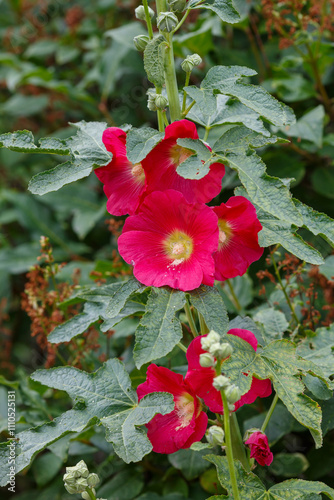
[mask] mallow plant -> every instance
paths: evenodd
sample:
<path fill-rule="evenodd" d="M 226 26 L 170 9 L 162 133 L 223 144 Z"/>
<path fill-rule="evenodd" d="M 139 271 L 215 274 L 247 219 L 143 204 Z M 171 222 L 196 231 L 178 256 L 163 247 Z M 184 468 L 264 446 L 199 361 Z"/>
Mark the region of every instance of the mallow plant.
<path fill-rule="evenodd" d="M 296 122 L 293 111 L 270 95 L 263 87 L 251 84 L 251 79 L 256 73 L 252 68 L 236 66 L 213 66 L 197 85 L 191 83 L 192 70 L 202 62 L 198 54 L 190 52 L 183 61 L 174 60 L 173 39 L 193 9 L 212 10 L 225 24 L 241 22 L 240 1 L 224 0 L 158 0 L 151 6 L 144 0 L 134 14 L 147 28 L 147 34 L 134 37 L 135 47 L 141 52 L 150 87 L 147 93 L 149 109 L 155 114 L 158 128 L 125 126 L 109 127 L 103 122 L 81 122 L 73 124 L 78 132 L 67 140 L 44 138 L 36 145 L 32 134 L 26 130 L 0 135 L 0 146 L 23 153 L 48 153 L 67 158 L 53 169 L 34 175 L 29 185 L 30 192 L 41 196 L 89 175 L 96 175 L 103 185 L 107 210 L 111 215 L 127 217 L 117 245 L 120 255 L 133 269 L 133 277 L 127 280 L 75 288 L 72 301 L 83 305 L 82 322 L 75 316 L 54 329 L 47 338 L 51 344 L 63 344 L 80 335 L 98 320 L 107 331 L 132 314 L 141 316 L 135 335 L 135 344 L 131 353 L 134 365 L 146 372 L 145 381 L 134 389 L 125 364 L 116 357 L 107 360 L 96 372 L 88 373 L 68 365 L 38 370 L 31 375 L 33 381 L 68 393 L 74 403 L 73 407 L 53 420 L 19 433 L 16 444 L 16 473 L 29 466 L 35 455 L 68 434 L 77 433 L 96 425 L 104 427 L 105 438 L 124 462 L 137 462 L 152 451 L 164 455 L 191 448 L 216 466 L 219 480 L 227 493 L 210 497 L 217 500 L 225 498 L 238 500 L 285 499 L 334 498 L 334 490 L 323 483 L 293 479 L 268 487 L 252 471 L 256 465 L 269 466 L 273 459 L 266 434 L 266 428 L 279 400 L 299 423 L 310 431 L 317 449 L 322 446 L 322 414 L 316 387 L 333 390 L 330 335 L 310 346 L 309 332 L 297 324 L 292 338 L 278 333 L 275 337 L 261 333 L 246 318 L 238 317 L 230 324 L 224 299 L 215 284 L 225 281 L 235 299 L 231 279 L 245 274 L 251 264 L 261 258 L 267 247 L 281 247 L 307 263 L 318 265 L 323 263 L 323 256 L 305 241 L 299 232 L 302 227 L 334 244 L 333 220 L 293 198 L 289 189 L 291 179 L 271 177 L 256 149 L 287 141 L 271 133 Z M 83 464 L 68 468 L 64 477 L 65 487 L 70 494 L 81 493 L 83 498 L 96 499 L 97 477 Z M 243 437 L 235 414 L 240 407 L 271 396 L 272 401 L 261 428 L 250 428 Z M 234 194 L 224 203 L 217 203 L 226 169 L 234 170 L 241 181 Z M 162 366 L 159 360 L 168 358 L 174 348 L 183 352 L 185 369 L 178 371 Z M 1 444 L 1 484 L 6 485 L 8 442 Z M 184 325 L 194 338 L 190 343 L 184 335 Z M 183 76 L 183 81 L 177 80 L 176 61 Z"/>

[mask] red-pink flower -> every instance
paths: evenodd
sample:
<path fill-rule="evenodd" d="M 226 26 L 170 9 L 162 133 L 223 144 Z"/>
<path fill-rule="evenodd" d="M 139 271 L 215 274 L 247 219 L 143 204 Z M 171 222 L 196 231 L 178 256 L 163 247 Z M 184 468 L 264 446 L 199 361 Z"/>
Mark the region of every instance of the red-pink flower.
<path fill-rule="evenodd" d="M 265 465 L 269 466 L 273 460 L 273 454 L 270 450 L 267 436 L 259 431 L 255 431 L 257 432 L 253 432 L 245 443 L 245 444 L 249 446 L 251 451 L 250 458 L 254 458 L 259 464 L 263 466 Z"/>
<path fill-rule="evenodd" d="M 112 161 L 106 166 L 95 169 L 95 173 L 99 179 L 104 184 L 103 188 L 105 193 L 108 198 L 107 205 L 108 212 L 117 216 L 135 213 L 140 201 L 140 199 L 145 189 L 145 173 L 140 163 L 134 165 L 128 159 L 126 153 L 126 134 L 122 129 L 114 127 L 109 127 L 103 133 L 102 140 L 107 150 L 113 153 Z"/>
<path fill-rule="evenodd" d="M 201 397 L 212 412 L 223 413 L 223 407 L 221 395 L 219 391 L 213 387 L 213 380 L 216 375 L 213 367 L 205 368 L 200 365 L 199 360 L 200 355 L 206 352 L 202 349 L 201 340 L 204 336 L 199 336 L 192 341 L 187 350 L 188 370 L 185 379 L 193 389 L 198 396 Z M 250 404 L 254 402 L 257 397 L 266 397 L 270 395 L 272 391 L 271 387 L 271 383 L 269 379 L 261 380 L 253 377 L 250 389 L 247 393 L 242 396 L 240 400 L 235 403 L 235 410 L 246 404 Z M 250 344 L 255 351 L 257 350 L 257 339 L 253 333 L 244 329 L 231 329 L 227 334 L 237 336 Z M 221 368 L 224 373 L 224 361 Z"/>
<path fill-rule="evenodd" d="M 147 394 L 154 392 L 167 392 L 172 394 L 175 402 L 175 407 L 173 411 L 166 415 L 157 414 L 146 426 L 148 430 L 147 435 L 153 446 L 153 452 L 171 454 L 182 448 L 189 448 L 191 444 L 202 439 L 205 433 L 207 427 L 208 419 L 207 415 L 202 410 L 201 403 L 190 386 L 183 379 L 182 375 L 173 372 L 166 368 L 152 364 L 148 367 L 147 374 L 147 380 L 137 388 L 139 400 Z"/>
<path fill-rule="evenodd" d="M 214 282 L 214 263 L 212 255 L 216 250 L 218 245 L 218 233 L 217 218 L 213 211 L 205 205 L 198 203 L 192 204 L 187 202 L 182 194 L 172 189 L 162 192 L 157 191 L 148 195 L 140 206 L 138 214 L 131 216 L 126 220 L 122 234 L 118 240 L 119 251 L 124 260 L 134 266 L 134 275 L 138 280 L 146 285 L 159 287 L 165 285 L 185 291 L 195 289 L 203 283 L 212 286 Z"/>
<path fill-rule="evenodd" d="M 249 265 L 260 258 L 263 254 L 263 250 L 258 243 L 258 232 L 263 228 L 257 217 L 255 207 L 247 199 L 241 196 L 233 196 L 225 204 L 212 208 L 218 217 L 219 235 L 219 244 L 218 251 L 214 254 L 214 258 L 216 266 L 215 275 L 215 279 L 222 281 L 231 278 L 242 275 L 246 272 Z"/>
<path fill-rule="evenodd" d="M 192 154 L 189 150 L 177 144 L 177 139 L 184 138 L 198 139 L 198 136 L 195 124 L 185 119 L 173 123 L 166 127 L 164 139 L 154 148 L 142 162 L 145 172 L 147 180 L 147 193 L 159 190 L 173 189 L 183 193 L 188 202 L 200 202 L 205 203 L 210 201 L 221 192 L 222 181 L 225 171 L 225 166 L 219 163 L 215 163 L 210 166 L 210 172 L 200 180 L 185 179 L 176 172 L 177 166 Z"/>

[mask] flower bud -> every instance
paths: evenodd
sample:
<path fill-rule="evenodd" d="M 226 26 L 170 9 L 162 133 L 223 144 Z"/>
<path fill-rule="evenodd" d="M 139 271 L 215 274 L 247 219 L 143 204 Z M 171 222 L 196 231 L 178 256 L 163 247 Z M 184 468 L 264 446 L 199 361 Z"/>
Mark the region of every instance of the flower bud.
<path fill-rule="evenodd" d="M 89 473 L 86 463 L 82 460 L 75 465 L 76 466 L 66 467 L 66 473 L 72 474 L 75 477 L 86 477 L 90 474 Z"/>
<path fill-rule="evenodd" d="M 228 403 L 228 407 L 229 411 L 234 412 L 235 410 L 235 405 L 233 404 Z"/>
<path fill-rule="evenodd" d="M 207 353 L 204 353 L 200 355 L 199 359 L 199 363 L 201 367 L 211 367 L 215 366 L 215 359 L 211 354 Z"/>
<path fill-rule="evenodd" d="M 81 493 L 81 495 L 84 500 L 91 500 L 91 497 L 87 491 L 85 491 Z M 94 488 L 92 488 L 92 491 L 95 496 L 96 494 L 96 492 Z"/>
<path fill-rule="evenodd" d="M 190 73 L 193 69 L 195 65 L 188 56 L 181 64 L 181 68 L 187 73 Z"/>
<path fill-rule="evenodd" d="M 206 434 L 206 438 L 209 443 L 214 446 L 219 445 L 223 445 L 224 443 L 224 439 L 225 435 L 224 431 L 221 427 L 214 425 L 208 429 L 208 430 Z"/>
<path fill-rule="evenodd" d="M 74 494 L 78 493 L 78 491 L 76 485 L 72 485 L 67 483 L 64 483 L 64 486 L 68 493 L 70 494 Z"/>
<path fill-rule="evenodd" d="M 221 343 L 223 344 L 217 343 L 213 343 L 210 347 L 209 351 L 212 355 L 216 357 L 216 358 L 225 359 L 231 355 L 233 351 L 233 347 L 228 343 Z"/>
<path fill-rule="evenodd" d="M 143 5 L 139 5 L 135 10 L 135 15 L 137 19 L 146 21 L 145 10 L 145 9 Z M 149 6 L 148 8 L 149 14 L 151 19 L 152 19 L 155 13 L 154 12 Z"/>
<path fill-rule="evenodd" d="M 157 94 L 152 90 L 150 90 L 147 92 L 148 98 L 147 106 L 150 111 L 157 111 L 157 107 L 155 103 L 155 99 L 157 96 Z"/>
<path fill-rule="evenodd" d="M 155 104 L 158 109 L 165 109 L 168 105 L 168 99 L 164 96 L 160 94 L 158 94 L 155 99 Z"/>
<path fill-rule="evenodd" d="M 159 29 L 159 30 L 164 31 L 171 32 L 176 27 L 178 23 L 178 19 L 174 13 L 170 12 L 161 12 L 157 19 L 157 25 Z"/>
<path fill-rule="evenodd" d="M 88 479 L 81 477 L 77 479 L 76 484 L 77 492 L 79 493 L 84 492 L 88 485 L 87 480 Z"/>
<path fill-rule="evenodd" d="M 184 10 L 187 3 L 187 0 L 168 0 L 168 5 L 169 5 L 171 10 L 175 12 L 181 12 Z"/>
<path fill-rule="evenodd" d="M 230 380 L 226 377 L 222 375 L 219 375 L 213 379 L 213 387 L 218 390 L 224 390 L 230 386 Z"/>
<path fill-rule="evenodd" d="M 241 392 L 239 388 L 235 385 L 233 384 L 226 388 L 225 392 L 228 402 L 232 404 L 238 401 L 241 397 Z"/>
<path fill-rule="evenodd" d="M 212 344 L 220 341 L 220 337 L 219 334 L 212 330 L 211 330 L 208 335 L 202 338 L 201 341 L 201 346 L 203 350 L 208 351 L 210 347 Z"/>
<path fill-rule="evenodd" d="M 145 50 L 146 46 L 149 41 L 149 37 L 145 35 L 139 35 L 135 37 L 134 37 L 133 41 L 135 46 L 138 51 L 142 52 Z"/>
<path fill-rule="evenodd" d="M 91 473 L 87 478 L 87 482 L 89 487 L 95 487 L 100 481 L 100 480 L 97 474 L 93 473 Z"/>
<path fill-rule="evenodd" d="M 192 61 L 195 66 L 197 66 L 202 63 L 202 58 L 196 53 L 189 56 L 188 56 L 191 61 Z"/>
<path fill-rule="evenodd" d="M 77 477 L 71 472 L 67 473 L 66 472 L 63 476 L 63 481 L 70 485 L 71 485 L 75 484 Z"/>

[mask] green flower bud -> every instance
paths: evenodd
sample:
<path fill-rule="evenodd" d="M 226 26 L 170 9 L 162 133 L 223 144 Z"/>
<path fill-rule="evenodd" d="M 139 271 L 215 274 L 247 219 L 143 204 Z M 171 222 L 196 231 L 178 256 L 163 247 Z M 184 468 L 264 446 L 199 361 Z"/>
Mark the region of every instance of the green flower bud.
<path fill-rule="evenodd" d="M 226 377 L 222 375 L 219 375 L 213 379 L 213 387 L 218 390 L 224 390 L 230 386 L 230 380 Z"/>
<path fill-rule="evenodd" d="M 135 46 L 138 51 L 143 52 L 145 49 L 149 41 L 149 37 L 145 35 L 139 35 L 135 37 L 134 37 L 133 41 Z"/>
<path fill-rule="evenodd" d="M 74 477 L 86 477 L 90 474 L 89 473 L 86 463 L 82 460 L 79 462 L 74 466 L 70 467 L 66 467 L 66 473 L 69 473 L 74 475 Z"/>
<path fill-rule="evenodd" d="M 76 485 L 71 485 L 67 483 L 65 483 L 64 486 L 68 493 L 70 494 L 74 494 L 78 493 L 78 491 Z"/>
<path fill-rule="evenodd" d="M 210 345 L 209 351 L 211 354 L 217 358 L 221 359 L 225 359 L 229 356 L 230 356 L 233 351 L 233 350 L 232 346 L 228 343 L 219 344 L 221 343 L 215 343 Z"/>
<path fill-rule="evenodd" d="M 195 66 L 198 66 L 200 63 L 201 65 L 202 59 L 199 55 L 195 53 L 190 56 L 188 56 L 191 61 L 192 61 Z"/>
<path fill-rule="evenodd" d="M 228 403 L 228 407 L 229 411 L 233 412 L 235 409 L 235 405 L 233 404 Z"/>
<path fill-rule="evenodd" d="M 142 4 L 135 9 L 135 15 L 137 19 L 146 21 L 146 19 L 144 6 Z M 148 8 L 149 14 L 151 19 L 152 19 L 155 13 L 154 12 L 149 6 Z"/>
<path fill-rule="evenodd" d="M 211 367 L 215 366 L 215 362 L 216 363 L 214 358 L 211 354 L 207 353 L 202 353 L 204 354 L 201 354 L 199 359 L 199 363 L 201 367 Z"/>
<path fill-rule="evenodd" d="M 159 29 L 159 30 L 164 31 L 171 32 L 176 27 L 178 23 L 178 19 L 174 13 L 170 12 L 161 12 L 157 19 L 157 25 Z"/>
<path fill-rule="evenodd" d="M 168 99 L 164 96 L 158 93 L 155 99 L 155 104 L 158 109 L 165 109 L 168 105 Z"/>
<path fill-rule="evenodd" d="M 76 482 L 77 492 L 79 493 L 84 492 L 88 485 L 87 480 L 86 478 L 80 477 L 82 478 L 78 478 Z"/>
<path fill-rule="evenodd" d="M 77 477 L 71 472 L 69 473 L 65 473 L 63 476 L 63 481 L 67 483 L 68 484 L 72 484 L 72 485 L 76 483 L 76 481 Z"/>
<path fill-rule="evenodd" d="M 187 73 L 190 73 L 193 69 L 195 65 L 194 64 L 188 56 L 181 64 L 181 68 Z"/>
<path fill-rule="evenodd" d="M 225 435 L 224 431 L 221 427 L 214 425 L 208 429 L 208 430 L 206 434 L 206 438 L 209 443 L 214 446 L 219 445 L 223 445 L 224 443 L 224 439 Z"/>
<path fill-rule="evenodd" d="M 239 388 L 235 385 L 233 384 L 228 387 L 227 387 L 225 391 L 226 397 L 229 403 L 233 404 L 238 401 L 241 397 L 241 392 Z"/>
<path fill-rule="evenodd" d="M 220 341 L 220 338 L 219 334 L 212 330 L 211 330 L 208 335 L 201 339 L 201 345 L 203 350 L 208 351 L 210 347 L 212 344 Z"/>
<path fill-rule="evenodd" d="M 175 12 L 181 12 L 184 10 L 187 3 L 187 0 L 168 0 L 168 5 L 169 5 L 171 10 Z"/>
<path fill-rule="evenodd" d="M 150 111 L 157 111 L 157 107 L 155 103 L 155 98 L 156 100 L 157 94 L 153 92 L 155 91 L 149 90 L 147 93 L 148 97 L 148 101 L 147 106 Z"/>
<path fill-rule="evenodd" d="M 87 478 L 87 482 L 89 487 L 95 487 L 100 481 L 100 480 L 97 474 L 93 473 L 91 473 Z"/>
<path fill-rule="evenodd" d="M 81 493 L 81 495 L 84 500 L 91 500 L 91 498 L 87 491 L 85 491 Z M 92 491 L 95 496 L 96 494 L 96 492 L 94 488 L 91 488 Z"/>

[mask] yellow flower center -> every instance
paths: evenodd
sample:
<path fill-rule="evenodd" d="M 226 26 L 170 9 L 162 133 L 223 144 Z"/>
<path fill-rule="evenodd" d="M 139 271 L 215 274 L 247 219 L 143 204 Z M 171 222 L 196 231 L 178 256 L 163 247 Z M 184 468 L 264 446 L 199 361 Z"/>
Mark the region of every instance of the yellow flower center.
<path fill-rule="evenodd" d="M 136 164 L 135 163 L 131 170 L 131 172 L 133 176 L 135 179 L 136 180 L 142 183 L 146 182 L 145 181 L 145 173 L 140 163 Z"/>
<path fill-rule="evenodd" d="M 175 404 L 175 410 L 180 421 L 180 425 L 175 429 L 177 430 L 181 429 L 189 425 L 193 417 L 195 408 L 194 399 L 189 393 L 185 393 L 178 398 Z"/>
<path fill-rule="evenodd" d="M 166 254 L 172 261 L 171 265 L 175 266 L 180 264 L 186 260 L 191 256 L 193 249 L 193 245 L 192 238 L 186 234 L 180 231 L 175 231 L 165 240 L 164 245 Z"/>
<path fill-rule="evenodd" d="M 219 235 L 219 244 L 218 249 L 219 251 L 222 247 L 227 245 L 232 235 L 233 231 L 233 230 L 229 223 L 223 219 L 219 219 L 218 221 Z"/>
<path fill-rule="evenodd" d="M 178 165 L 184 161 L 190 156 L 193 154 L 191 151 L 177 144 L 171 147 L 170 154 L 171 159 L 175 165 Z"/>

